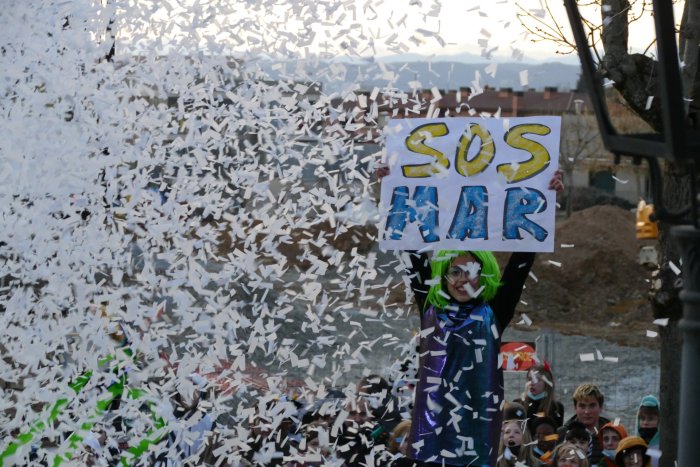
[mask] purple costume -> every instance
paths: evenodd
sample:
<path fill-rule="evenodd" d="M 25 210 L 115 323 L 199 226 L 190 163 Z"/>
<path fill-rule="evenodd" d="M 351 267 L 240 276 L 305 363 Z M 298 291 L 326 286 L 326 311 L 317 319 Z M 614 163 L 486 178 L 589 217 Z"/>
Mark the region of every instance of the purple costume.
<path fill-rule="evenodd" d="M 420 363 L 411 431 L 409 457 L 420 461 L 450 465 L 495 465 L 501 428 L 501 405 L 503 401 L 503 376 L 499 361 L 500 335 L 512 317 L 526 278 L 534 259 L 534 253 L 515 253 L 511 257 L 502 277 L 502 285 L 490 303 L 476 299 L 462 305 L 453 300 L 444 310 L 431 305 L 425 306 L 427 291 L 424 280 L 430 277 L 430 270 L 425 257 L 412 256 L 413 268 L 411 282 L 421 314 Z"/>

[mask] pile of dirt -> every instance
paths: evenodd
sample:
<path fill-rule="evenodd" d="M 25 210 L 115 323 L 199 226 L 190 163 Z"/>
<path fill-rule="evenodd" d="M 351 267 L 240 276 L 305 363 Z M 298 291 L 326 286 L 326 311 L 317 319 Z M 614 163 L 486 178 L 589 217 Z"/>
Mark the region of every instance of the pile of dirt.
<path fill-rule="evenodd" d="M 537 281 L 529 280 L 522 299 L 527 305 L 521 304 L 518 311 L 526 313 L 533 322 L 533 326 L 555 329 L 563 333 L 580 334 L 602 338 L 624 345 L 658 347 L 658 339 L 648 338 L 646 330 L 655 330 L 651 307 L 647 299 L 649 287 L 650 271 L 638 263 L 639 247 L 649 243 L 641 242 L 635 238 L 635 213 L 613 206 L 606 205 L 592 207 L 575 213 L 568 219 L 558 221 L 556 229 L 556 245 L 554 254 L 539 254 L 532 271 Z"/>

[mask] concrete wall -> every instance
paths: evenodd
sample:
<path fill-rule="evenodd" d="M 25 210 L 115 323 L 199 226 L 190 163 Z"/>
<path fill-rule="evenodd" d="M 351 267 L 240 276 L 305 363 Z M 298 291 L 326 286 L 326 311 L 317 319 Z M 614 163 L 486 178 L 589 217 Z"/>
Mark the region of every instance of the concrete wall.
<path fill-rule="evenodd" d="M 635 204 L 639 201 L 640 197 L 648 199 L 649 195 L 647 188 L 648 173 L 645 166 L 636 166 L 629 164 L 614 165 L 611 160 L 610 165 L 592 164 L 587 164 L 582 161 L 574 170 L 572 175 L 573 187 L 587 187 L 591 186 L 591 182 L 592 174 L 599 171 L 610 170 L 615 178 L 620 180 L 614 180 L 614 195 Z"/>

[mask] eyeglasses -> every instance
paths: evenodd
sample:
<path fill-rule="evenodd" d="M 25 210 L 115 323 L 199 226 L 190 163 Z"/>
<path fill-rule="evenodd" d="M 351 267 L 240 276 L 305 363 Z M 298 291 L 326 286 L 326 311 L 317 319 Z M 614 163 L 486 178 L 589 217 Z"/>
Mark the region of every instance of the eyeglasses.
<path fill-rule="evenodd" d="M 481 269 L 481 265 L 477 262 L 470 262 L 457 266 L 453 266 L 448 269 L 445 275 L 446 278 L 451 281 L 456 281 L 462 279 L 467 280 L 478 277 L 480 273 Z"/>

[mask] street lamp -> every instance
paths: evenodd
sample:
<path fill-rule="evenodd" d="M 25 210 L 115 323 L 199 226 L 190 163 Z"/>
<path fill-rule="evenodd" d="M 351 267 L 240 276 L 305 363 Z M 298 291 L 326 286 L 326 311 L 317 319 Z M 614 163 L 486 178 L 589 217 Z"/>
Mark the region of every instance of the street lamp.
<path fill-rule="evenodd" d="M 576 0 L 564 0 L 582 67 L 582 80 L 590 96 L 605 147 L 615 155 L 616 163 L 622 155 L 632 157 L 638 161 L 644 158 L 649 164 L 651 187 L 658 221 L 676 225 L 671 230 L 671 234 L 681 248 L 683 265 L 683 289 L 680 294 L 683 305 L 683 318 L 679 323 L 683 338 L 679 435 L 678 442 L 678 465 L 682 467 L 700 466 L 700 450 L 697 445 L 697 423 L 700 418 L 700 398 L 697 393 L 700 386 L 700 225 L 698 221 L 698 193 L 695 184 L 695 171 L 700 159 L 700 132 L 690 127 L 683 95 L 672 3 L 672 0 L 653 0 L 653 12 L 655 24 L 658 62 L 658 95 L 653 97 L 660 100 L 662 131 L 658 133 L 644 134 L 619 134 L 612 124 L 606 105 L 601 76 L 593 60 Z M 663 186 L 659 158 L 680 164 L 687 169 L 691 177 L 690 199 L 688 207 L 674 213 L 666 209 L 663 202 Z"/>

